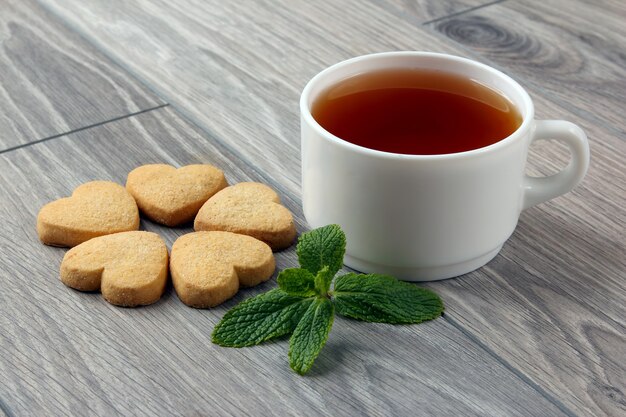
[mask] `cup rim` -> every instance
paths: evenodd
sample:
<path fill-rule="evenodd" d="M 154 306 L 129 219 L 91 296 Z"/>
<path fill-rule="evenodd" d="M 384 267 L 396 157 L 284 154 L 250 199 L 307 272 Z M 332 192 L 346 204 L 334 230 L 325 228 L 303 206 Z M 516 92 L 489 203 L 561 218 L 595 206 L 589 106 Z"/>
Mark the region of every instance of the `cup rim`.
<path fill-rule="evenodd" d="M 534 107 L 531 99 L 526 90 L 515 80 L 501 71 L 480 62 L 454 55 L 442 53 L 415 51 L 395 51 L 362 55 L 342 61 L 328 67 L 317 74 L 305 85 L 300 98 L 300 112 L 305 122 L 316 130 L 324 139 L 343 147 L 367 155 L 393 159 L 411 159 L 415 160 L 422 159 L 429 160 L 462 158 L 490 152 L 506 146 L 521 137 L 531 125 L 534 119 Z M 318 82 L 330 73 L 349 65 L 363 61 L 385 57 L 397 57 L 399 56 L 441 58 L 472 65 L 503 79 L 517 90 L 522 100 L 522 104 L 526 111 L 520 110 L 523 115 L 523 120 L 519 127 L 508 136 L 490 145 L 461 152 L 442 154 L 431 154 L 427 155 L 395 153 L 377 150 L 354 144 L 334 135 L 321 126 L 312 115 L 308 102 L 311 91 Z"/>

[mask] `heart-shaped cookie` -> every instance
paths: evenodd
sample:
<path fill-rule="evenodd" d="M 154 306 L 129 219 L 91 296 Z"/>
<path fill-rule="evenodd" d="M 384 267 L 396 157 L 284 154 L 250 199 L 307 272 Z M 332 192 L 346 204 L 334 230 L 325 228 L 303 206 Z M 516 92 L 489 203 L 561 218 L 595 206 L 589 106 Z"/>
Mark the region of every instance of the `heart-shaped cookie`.
<path fill-rule="evenodd" d="M 160 236 L 154 233 L 141 231 L 131 231 L 94 238 L 71 249 L 65 255 L 61 265 L 61 281 L 69 287 L 83 291 L 93 291 L 100 290 L 104 298 L 111 304 L 129 307 L 154 303 L 162 296 L 168 276 L 168 255 L 167 248 Z"/>
<path fill-rule="evenodd" d="M 43 206 L 39 212 L 37 219 L 37 230 L 41 241 L 47 245 L 72 247 L 95 237 L 119 232 L 137 230 L 139 226 L 139 215 L 137 206 L 134 199 L 121 185 L 108 181 L 91 181 L 76 188 L 71 197 L 59 199 Z"/>
<path fill-rule="evenodd" d="M 263 184 L 250 182 L 244 182 L 223 189 L 208 200 L 199 211 L 195 219 L 194 226 L 195 231 L 209 231 L 213 230 L 224 231 L 248 235 L 267 243 L 274 251 L 290 246 L 296 237 L 296 231 L 292 215 L 287 208 L 281 205 L 278 195 L 269 187 Z"/>
<path fill-rule="evenodd" d="M 211 165 L 189 165 L 177 169 L 170 165 L 162 164 L 152 164 L 138 167 L 128 174 L 126 188 L 135 199 L 141 212 L 154 221 L 169 226 L 176 226 L 192 220 L 202 205 L 213 195 L 228 185 L 222 171 Z"/>
<path fill-rule="evenodd" d="M 171 256 L 170 269 L 174 286 L 181 301 L 190 306 L 199 308 L 212 307 L 222 303 L 236 294 L 240 286 L 253 286 L 265 281 L 271 277 L 275 268 L 275 261 L 271 248 L 264 243 L 249 236 L 241 235 L 228 232 L 213 231 L 211 232 L 197 232 L 184 235 L 177 239 L 172 248 Z"/>

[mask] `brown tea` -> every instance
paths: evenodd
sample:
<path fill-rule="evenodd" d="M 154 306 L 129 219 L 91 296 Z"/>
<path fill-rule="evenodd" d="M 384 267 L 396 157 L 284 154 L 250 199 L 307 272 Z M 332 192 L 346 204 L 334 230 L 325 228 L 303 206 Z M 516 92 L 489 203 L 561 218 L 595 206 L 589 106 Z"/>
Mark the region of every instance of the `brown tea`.
<path fill-rule="evenodd" d="M 312 115 L 322 127 L 337 137 L 360 146 L 387 152 L 420 155 L 445 154 L 467 151 L 491 145 L 509 136 L 520 126 L 522 119 L 518 111 L 508 99 L 498 92 L 476 81 L 453 74 L 421 69 L 391 69 L 361 74 L 345 79 L 322 92 L 312 106 Z"/>

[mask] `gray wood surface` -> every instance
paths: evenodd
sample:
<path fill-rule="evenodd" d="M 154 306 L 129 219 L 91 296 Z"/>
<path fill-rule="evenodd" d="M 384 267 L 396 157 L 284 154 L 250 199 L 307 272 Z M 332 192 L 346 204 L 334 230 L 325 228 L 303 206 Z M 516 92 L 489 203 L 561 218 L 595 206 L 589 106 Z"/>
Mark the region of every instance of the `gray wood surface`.
<path fill-rule="evenodd" d="M 200 130 L 183 121 L 170 108 L 163 108 L 0 155 L 0 245 L 3 255 L 0 259 L 0 373 L 3 377 L 0 390 L 4 411 L 10 415 L 245 415 L 266 416 L 281 415 L 506 416 L 549 416 L 566 414 L 444 318 L 418 326 L 389 326 L 337 319 L 328 343 L 308 377 L 299 377 L 288 368 L 286 340 L 246 349 L 224 349 L 210 343 L 210 331 L 227 309 L 248 296 L 275 286 L 274 280 L 253 289 L 241 291 L 234 299 L 215 309 L 197 310 L 181 304 L 170 286 L 160 302 L 144 308 L 124 309 L 107 304 L 98 293 L 81 293 L 63 286 L 58 279 L 58 268 L 65 250 L 40 244 L 34 226 L 38 207 L 50 200 L 69 194 L 74 187 L 90 179 L 108 179 L 124 183 L 126 173 L 140 164 L 159 162 L 174 164 L 211 163 L 225 170 L 229 181 L 260 180 L 259 175 Z M 170 246 L 177 237 L 192 230 L 184 228 L 170 229 L 142 220 L 142 228 L 160 233 Z M 293 266 L 296 258 L 293 248 L 277 254 L 278 269 Z M 287 197 L 283 201 L 301 218 L 299 203 Z M 301 232 L 304 226 L 299 219 L 298 227 Z"/>
<path fill-rule="evenodd" d="M 438 0 L 434 1 L 430 0 L 373 0 L 373 2 L 397 15 L 411 18 L 420 23 L 425 23 L 435 21 L 445 17 L 462 13 L 483 7 L 489 6 L 496 2 L 504 0 Z"/>
<path fill-rule="evenodd" d="M 514 30 L 532 46 L 501 52 L 509 59 L 502 61 L 481 55 L 483 49 L 470 50 L 434 29 L 446 21 L 421 27 L 422 21 L 409 12 L 398 13 L 399 2 L 306 2 L 302 1 L 221 3 L 191 1 L 173 6 L 166 2 L 141 1 L 130 4 L 109 1 L 41 0 L 56 13 L 148 83 L 227 146 L 259 168 L 266 178 L 274 178 L 282 189 L 295 200 L 299 199 L 298 94 L 308 79 L 329 64 L 363 53 L 400 49 L 432 50 L 468 56 L 492 64 L 519 79 L 534 98 L 538 118 L 565 118 L 581 125 L 591 138 L 592 164 L 586 181 L 572 193 L 523 213 L 518 229 L 497 259 L 489 266 L 459 279 L 429 285 L 444 296 L 450 322 L 469 334 L 574 415 L 617 415 L 626 412 L 624 379 L 626 358 L 624 328 L 625 307 L 626 197 L 625 144 L 617 116 L 624 103 L 618 85 L 619 33 L 608 38 L 609 50 L 587 48 L 569 23 L 561 22 L 568 29 L 555 33 L 535 15 L 527 15 L 527 25 L 514 18 L 498 25 Z M 531 149 L 529 173 L 550 174 L 566 163 L 568 155 L 555 145 L 539 144 Z M 563 2 L 540 6 L 564 11 L 564 20 L 578 14 Z M 607 1 L 604 14 L 624 15 L 624 7 Z M 472 13 L 481 14 L 512 2 L 486 6 Z M 118 31 L 120 18 L 129 32 Z M 458 36 L 471 39 L 473 31 Z M 350 10 L 350 19 L 346 19 L 342 10 Z M 132 34 L 136 43 L 124 42 Z M 603 96 L 610 105 L 600 106 Z M 560 70 L 565 81 L 558 84 Z M 156 45 L 151 51 L 141 45 Z"/>
<path fill-rule="evenodd" d="M 164 103 L 142 85 L 101 54 L 96 49 L 42 10 L 33 0 L 3 0 L 0 4 L 0 151 L 34 141 L 157 106 Z"/>
<path fill-rule="evenodd" d="M 623 138 L 626 134 L 626 121 L 624 117 L 624 105 L 626 97 L 626 7 L 623 0 L 547 0 L 543 1 L 507 1 L 448 19 L 444 19 L 433 24 L 435 30 L 504 68 L 511 68 L 528 83 L 543 91 L 545 95 L 592 121 L 618 129 Z"/>

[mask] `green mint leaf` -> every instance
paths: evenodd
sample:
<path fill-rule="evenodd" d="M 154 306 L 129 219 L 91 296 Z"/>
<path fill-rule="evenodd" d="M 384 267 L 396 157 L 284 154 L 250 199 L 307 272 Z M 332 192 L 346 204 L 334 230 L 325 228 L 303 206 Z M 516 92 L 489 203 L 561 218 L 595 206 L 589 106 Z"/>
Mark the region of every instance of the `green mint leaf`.
<path fill-rule="evenodd" d="M 329 273 L 334 276 L 343 265 L 343 257 L 345 252 L 346 240 L 345 234 L 338 225 L 328 225 L 302 234 L 299 239 L 297 246 L 297 253 L 301 267 L 306 269 L 315 275 L 325 266 L 329 266 Z"/>
<path fill-rule="evenodd" d="M 289 359 L 291 368 L 300 375 L 304 374 L 310 369 L 326 342 L 333 323 L 334 315 L 334 307 L 329 298 L 317 298 L 311 303 L 295 329 L 290 339 Z"/>
<path fill-rule="evenodd" d="M 367 275 L 351 273 L 336 278 L 333 294 L 335 303 L 338 314 L 360 320 L 371 322 L 379 322 L 396 324 L 417 323 L 433 319 L 441 315 L 444 309 L 442 301 L 437 294 L 427 289 L 384 275 L 373 274 Z"/>
<path fill-rule="evenodd" d="M 213 343 L 228 347 L 237 347 L 252 346 L 276 337 L 291 333 L 296 327 L 315 298 L 306 298 L 290 295 L 279 289 L 275 289 L 243 301 L 228 311 L 214 329 L 212 336 Z"/>
<path fill-rule="evenodd" d="M 291 295 L 308 297 L 316 294 L 315 289 L 315 283 L 317 278 L 311 273 L 308 270 L 299 268 L 292 268 L 290 269 L 286 269 L 280 272 L 277 278 L 278 286 L 285 292 Z"/>
<path fill-rule="evenodd" d="M 330 288 L 331 283 L 334 276 L 330 271 L 329 266 L 324 266 L 317 274 L 314 278 L 314 284 L 316 289 L 320 295 L 325 296 Z"/>

